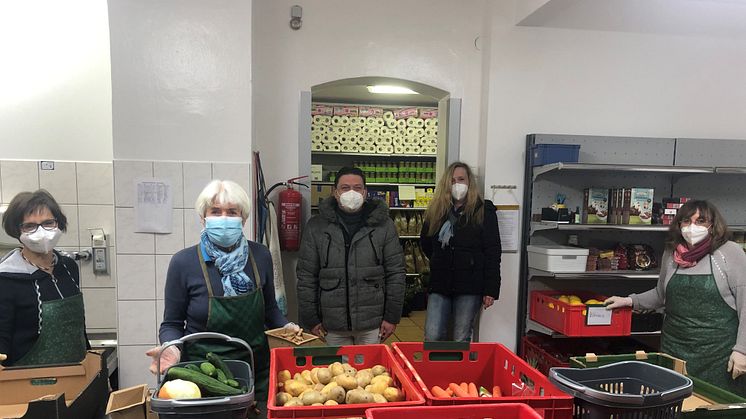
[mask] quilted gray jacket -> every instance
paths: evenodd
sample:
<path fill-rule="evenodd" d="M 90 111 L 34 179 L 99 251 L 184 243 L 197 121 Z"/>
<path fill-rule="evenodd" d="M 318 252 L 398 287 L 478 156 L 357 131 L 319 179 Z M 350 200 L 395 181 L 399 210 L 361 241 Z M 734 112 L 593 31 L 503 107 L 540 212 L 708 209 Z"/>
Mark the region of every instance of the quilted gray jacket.
<path fill-rule="evenodd" d="M 309 329 L 320 323 L 329 331 L 365 331 L 379 328 L 383 319 L 396 325 L 400 322 L 405 289 L 405 273 L 403 251 L 386 203 L 379 200 L 367 201 L 362 210 L 366 219 L 365 223 L 351 239 L 350 248 L 346 251 L 343 227 L 337 219 L 337 202 L 333 196 L 319 203 L 319 213 L 308 221 L 303 234 L 296 272 L 300 324 Z"/>

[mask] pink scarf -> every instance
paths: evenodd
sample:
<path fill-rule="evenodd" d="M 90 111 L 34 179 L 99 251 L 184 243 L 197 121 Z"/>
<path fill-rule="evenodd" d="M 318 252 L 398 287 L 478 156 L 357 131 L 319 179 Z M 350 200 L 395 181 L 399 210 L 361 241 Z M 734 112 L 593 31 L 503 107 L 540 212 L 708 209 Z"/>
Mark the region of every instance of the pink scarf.
<path fill-rule="evenodd" d="M 687 268 L 695 266 L 705 255 L 709 254 L 711 245 L 711 237 L 710 235 L 690 249 L 685 244 L 679 244 L 674 251 L 673 256 L 674 261 L 682 268 Z"/>

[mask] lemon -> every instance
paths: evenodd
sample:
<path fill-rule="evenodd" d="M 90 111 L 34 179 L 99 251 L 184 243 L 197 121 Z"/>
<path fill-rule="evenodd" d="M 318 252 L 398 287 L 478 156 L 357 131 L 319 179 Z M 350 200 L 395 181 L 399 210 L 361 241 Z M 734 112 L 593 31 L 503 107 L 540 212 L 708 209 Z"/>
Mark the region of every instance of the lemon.
<path fill-rule="evenodd" d="M 570 299 L 566 296 L 563 295 L 559 297 L 558 300 L 564 303 L 570 304 Z"/>
<path fill-rule="evenodd" d="M 595 299 L 590 299 L 586 301 L 585 304 L 603 304 L 603 302 Z"/>
<path fill-rule="evenodd" d="M 573 306 L 585 305 L 583 303 L 583 302 L 578 299 L 579 300 L 571 300 L 569 304 Z"/>
<path fill-rule="evenodd" d="M 587 310 L 585 309 L 582 310 L 582 315 L 585 316 L 586 316 L 587 312 Z"/>
<path fill-rule="evenodd" d="M 553 308 L 555 307 L 553 303 L 548 303 L 548 307 L 551 309 L 555 309 Z"/>

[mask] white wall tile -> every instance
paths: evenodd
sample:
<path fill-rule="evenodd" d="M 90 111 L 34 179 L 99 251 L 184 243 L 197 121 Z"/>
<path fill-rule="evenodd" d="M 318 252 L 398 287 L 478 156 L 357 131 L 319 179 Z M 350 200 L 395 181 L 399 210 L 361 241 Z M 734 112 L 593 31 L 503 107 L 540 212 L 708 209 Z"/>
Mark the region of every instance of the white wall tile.
<path fill-rule="evenodd" d="M 115 227 L 115 213 L 113 205 L 78 205 L 79 226 L 78 231 L 81 247 L 91 247 L 91 233 L 87 228 L 103 228 L 107 236 L 109 246 L 116 244 Z"/>
<path fill-rule="evenodd" d="M 173 208 L 184 208 L 184 188 L 182 162 L 172 162 L 156 161 L 154 164 L 154 177 L 160 179 L 169 180 L 172 186 L 173 202 Z"/>
<path fill-rule="evenodd" d="M 155 238 L 153 233 L 135 233 L 135 227 L 134 208 L 116 208 L 115 212 L 116 226 L 116 244 L 119 254 L 153 254 L 155 250 Z"/>
<path fill-rule="evenodd" d="M 9 203 L 16 194 L 23 191 L 34 191 L 39 189 L 38 162 L 34 161 L 15 161 L 5 160 L 0 162 L 0 172 L 2 187 L 2 202 Z"/>
<path fill-rule="evenodd" d="M 194 211 L 186 210 L 184 216 L 184 248 L 189 247 L 195 245 L 199 243 L 201 234 L 203 227 L 201 223 L 201 217 Z"/>
<path fill-rule="evenodd" d="M 87 329 L 95 328 L 99 329 L 106 328 L 117 328 L 116 297 L 116 290 L 113 288 L 84 288 L 82 291 L 84 297 L 86 324 Z"/>
<path fill-rule="evenodd" d="M 156 254 L 173 254 L 184 248 L 184 228 L 183 209 L 174 209 L 172 213 L 172 232 L 167 234 L 155 234 L 155 250 Z"/>
<path fill-rule="evenodd" d="M 162 300 L 165 296 L 165 291 L 166 278 L 168 269 L 172 256 L 173 255 L 156 255 L 155 269 L 156 281 L 156 298 Z"/>
<path fill-rule="evenodd" d="M 197 198 L 206 185 L 212 180 L 212 167 L 210 163 L 184 162 L 183 164 L 184 194 L 184 208 L 193 208 Z"/>
<path fill-rule="evenodd" d="M 76 162 L 54 162 L 54 170 L 43 170 L 39 167 L 39 178 L 40 188 L 48 190 L 59 204 L 78 204 L 76 177 Z"/>
<path fill-rule="evenodd" d="M 156 298 L 155 285 L 155 255 L 132 255 L 120 254 L 117 258 L 117 290 L 118 300 L 151 300 Z"/>
<path fill-rule="evenodd" d="M 118 335 L 119 345 L 155 345 L 157 333 L 156 322 L 156 313 L 155 300 L 147 301 L 118 301 L 118 324 L 119 328 Z"/>
<path fill-rule="evenodd" d="M 78 224 L 79 226 L 78 215 L 78 210 L 77 205 L 60 205 L 60 208 L 64 214 L 67 220 L 66 232 L 62 234 L 57 246 L 64 247 L 66 246 L 71 247 L 79 247 Z"/>
<path fill-rule="evenodd" d="M 114 205 L 113 163 L 98 163 L 78 162 L 76 164 L 78 196 L 78 203 L 83 204 L 108 205 Z"/>
<path fill-rule="evenodd" d="M 118 370 L 119 388 L 125 388 L 143 384 L 147 384 L 151 388 L 156 388 L 156 377 L 148 370 L 152 359 L 146 355 L 146 351 L 155 345 L 120 345 L 118 347 L 118 358 L 119 366 Z"/>
<path fill-rule="evenodd" d="M 249 189 L 249 163 L 212 163 L 213 173 L 213 179 L 227 180 L 231 180 L 241 185 L 248 193 Z"/>
<path fill-rule="evenodd" d="M 157 300 L 156 301 L 156 313 L 157 327 L 159 331 L 160 327 L 160 326 L 163 321 L 165 305 L 165 301 L 163 299 L 159 299 Z"/>
<path fill-rule="evenodd" d="M 153 178 L 153 163 L 146 161 L 124 161 L 116 160 L 114 163 L 114 181 L 115 203 L 117 207 L 133 207 L 135 202 L 135 182 L 141 178 Z"/>
<path fill-rule="evenodd" d="M 116 270 L 117 262 L 116 247 L 109 247 L 107 252 L 109 267 L 109 274 L 95 273 L 93 271 L 93 264 L 92 260 L 80 261 L 80 268 L 81 286 L 84 288 L 112 288 L 116 287 Z M 81 247 L 86 249 L 86 246 Z"/>

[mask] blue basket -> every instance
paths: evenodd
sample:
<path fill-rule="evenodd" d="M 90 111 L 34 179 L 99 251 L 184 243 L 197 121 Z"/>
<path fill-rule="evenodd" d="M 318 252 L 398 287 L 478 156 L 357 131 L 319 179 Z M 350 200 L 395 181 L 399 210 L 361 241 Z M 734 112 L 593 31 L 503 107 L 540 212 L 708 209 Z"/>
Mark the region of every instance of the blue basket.
<path fill-rule="evenodd" d="M 536 144 L 532 146 L 532 154 L 531 156 L 532 166 L 540 166 L 552 163 L 560 162 L 569 163 L 577 163 L 579 159 L 579 153 L 580 145 L 568 144 Z"/>

